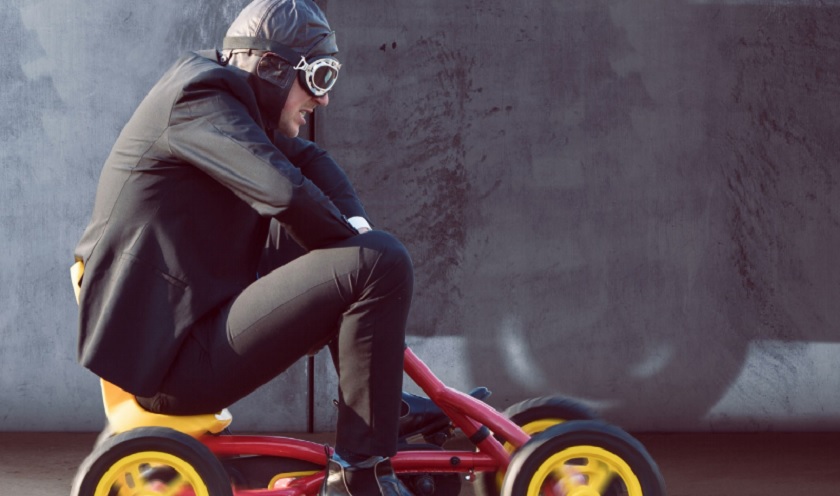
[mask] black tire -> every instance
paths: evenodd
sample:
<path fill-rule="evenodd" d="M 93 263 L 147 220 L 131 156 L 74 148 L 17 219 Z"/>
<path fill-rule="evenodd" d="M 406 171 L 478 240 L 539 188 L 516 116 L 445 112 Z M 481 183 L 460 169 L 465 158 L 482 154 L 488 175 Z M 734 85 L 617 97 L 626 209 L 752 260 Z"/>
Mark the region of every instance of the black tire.
<path fill-rule="evenodd" d="M 558 396 L 549 396 L 530 399 L 514 404 L 505 410 L 505 414 L 518 425 L 523 426 L 529 423 L 550 419 L 558 419 L 558 423 L 570 420 L 594 420 L 599 418 L 598 414 L 590 408 L 579 402 L 566 397 Z"/>
<path fill-rule="evenodd" d="M 542 493 L 543 484 L 559 473 L 561 478 L 558 482 L 582 485 L 587 488 L 586 494 L 617 496 L 666 496 L 664 482 L 657 465 L 640 442 L 619 428 L 599 421 L 570 421 L 551 428 L 535 436 L 513 455 L 502 488 L 501 496 L 535 496 Z"/>
<path fill-rule="evenodd" d="M 135 429 L 107 438 L 84 460 L 77 473 L 73 485 L 72 496 L 102 496 L 144 494 L 150 485 L 167 488 L 191 487 L 196 495 L 223 496 L 232 496 L 232 488 L 228 477 L 219 460 L 199 441 L 187 435 L 167 428 L 148 427 Z"/>
<path fill-rule="evenodd" d="M 599 418 L 595 411 L 577 401 L 562 396 L 548 396 L 530 399 L 514 404 L 505 410 L 505 415 L 531 435 L 544 431 L 548 427 L 572 420 L 593 420 Z M 482 472 L 477 475 L 474 486 L 476 496 L 499 496 L 504 473 L 492 472 Z"/>

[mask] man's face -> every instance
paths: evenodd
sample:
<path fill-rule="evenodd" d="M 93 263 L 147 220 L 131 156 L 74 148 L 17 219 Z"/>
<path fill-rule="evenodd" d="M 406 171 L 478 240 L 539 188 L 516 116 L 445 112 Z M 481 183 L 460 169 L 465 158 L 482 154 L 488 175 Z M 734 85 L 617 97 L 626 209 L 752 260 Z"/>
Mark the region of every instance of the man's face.
<path fill-rule="evenodd" d="M 327 106 L 329 102 L 329 95 L 327 94 L 319 97 L 315 97 L 301 87 L 299 80 L 295 78 L 290 91 L 280 115 L 277 128 L 280 133 L 288 137 L 293 138 L 298 136 L 301 126 L 305 125 L 307 117 L 312 115 L 315 108 L 319 106 Z"/>

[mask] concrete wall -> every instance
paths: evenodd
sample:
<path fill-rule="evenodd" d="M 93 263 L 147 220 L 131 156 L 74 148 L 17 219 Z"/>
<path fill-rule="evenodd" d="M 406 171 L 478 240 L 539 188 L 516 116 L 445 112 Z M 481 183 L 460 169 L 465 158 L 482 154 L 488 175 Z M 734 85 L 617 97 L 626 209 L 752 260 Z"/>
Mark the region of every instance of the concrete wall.
<path fill-rule="evenodd" d="M 834 259 L 840 244 L 840 192 L 838 186 L 840 87 L 840 2 L 535 0 L 527 2 L 429 0 L 416 2 L 321 2 L 338 34 L 345 67 L 328 109 L 319 115 L 318 138 L 349 171 L 378 227 L 398 233 L 412 252 L 418 277 L 409 343 L 445 380 L 458 387 L 490 386 L 497 407 L 536 395 L 561 393 L 585 400 L 626 428 L 648 430 L 807 430 L 840 428 L 840 267 Z M 17 0 L 0 15 L 6 59 L 0 70 L 2 116 L 0 247 L 3 284 L 0 288 L 0 430 L 96 429 L 102 422 L 94 377 L 74 364 L 74 306 L 67 277 L 72 250 L 88 218 L 99 168 L 122 125 L 154 80 L 182 50 L 214 46 L 244 1 L 165 2 Z M 233 410 L 239 428 L 306 429 L 308 367 L 304 363 Z M 330 429 L 333 379 L 324 356 L 315 360 L 315 429 Z"/>

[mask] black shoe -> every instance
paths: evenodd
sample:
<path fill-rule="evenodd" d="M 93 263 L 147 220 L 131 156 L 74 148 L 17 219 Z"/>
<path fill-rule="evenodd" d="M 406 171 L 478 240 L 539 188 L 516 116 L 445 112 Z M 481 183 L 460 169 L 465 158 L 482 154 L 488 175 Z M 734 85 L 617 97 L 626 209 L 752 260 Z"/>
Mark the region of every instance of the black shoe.
<path fill-rule="evenodd" d="M 406 392 L 402 392 L 402 402 L 400 415 L 398 436 L 401 438 L 406 438 L 411 436 L 433 432 L 443 428 L 449 423 L 449 419 L 437 405 L 429 399 Z"/>
<path fill-rule="evenodd" d="M 419 396 L 403 391 L 401 411 L 399 422 L 399 438 L 403 440 L 413 436 L 421 434 L 425 436 L 444 429 L 451 421 L 438 406 L 428 398 Z M 482 401 L 491 395 L 490 391 L 486 388 L 480 387 L 472 390 L 468 394 Z"/>
<path fill-rule="evenodd" d="M 414 496 L 398 478 L 394 472 L 389 459 L 382 457 L 374 457 L 357 465 L 351 465 L 335 455 L 328 460 L 327 473 L 320 491 L 319 496 Z"/>

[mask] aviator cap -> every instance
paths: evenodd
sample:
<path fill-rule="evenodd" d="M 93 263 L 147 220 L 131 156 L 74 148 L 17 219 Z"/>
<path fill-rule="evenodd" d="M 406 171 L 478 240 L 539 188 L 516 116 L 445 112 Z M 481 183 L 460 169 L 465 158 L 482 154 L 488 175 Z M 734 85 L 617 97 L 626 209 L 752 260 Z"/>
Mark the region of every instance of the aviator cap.
<path fill-rule="evenodd" d="M 262 115 L 263 125 L 268 128 L 274 127 L 291 90 L 297 72 L 303 87 L 308 89 L 316 97 L 326 94 L 335 82 L 340 65 L 333 57 L 338 51 L 334 33 L 330 28 L 324 13 L 312 0 L 254 0 L 243 9 L 228 29 L 223 45 L 226 62 L 254 75 L 249 80 L 254 90 Z"/>
<path fill-rule="evenodd" d="M 274 52 L 285 57 L 297 57 L 289 63 L 296 63 L 300 56 L 311 57 L 317 55 L 335 55 L 338 51 L 334 33 L 331 29 L 324 14 L 318 6 L 310 0 L 255 0 L 244 8 L 228 30 L 223 45 L 223 49 L 250 49 Z"/>

